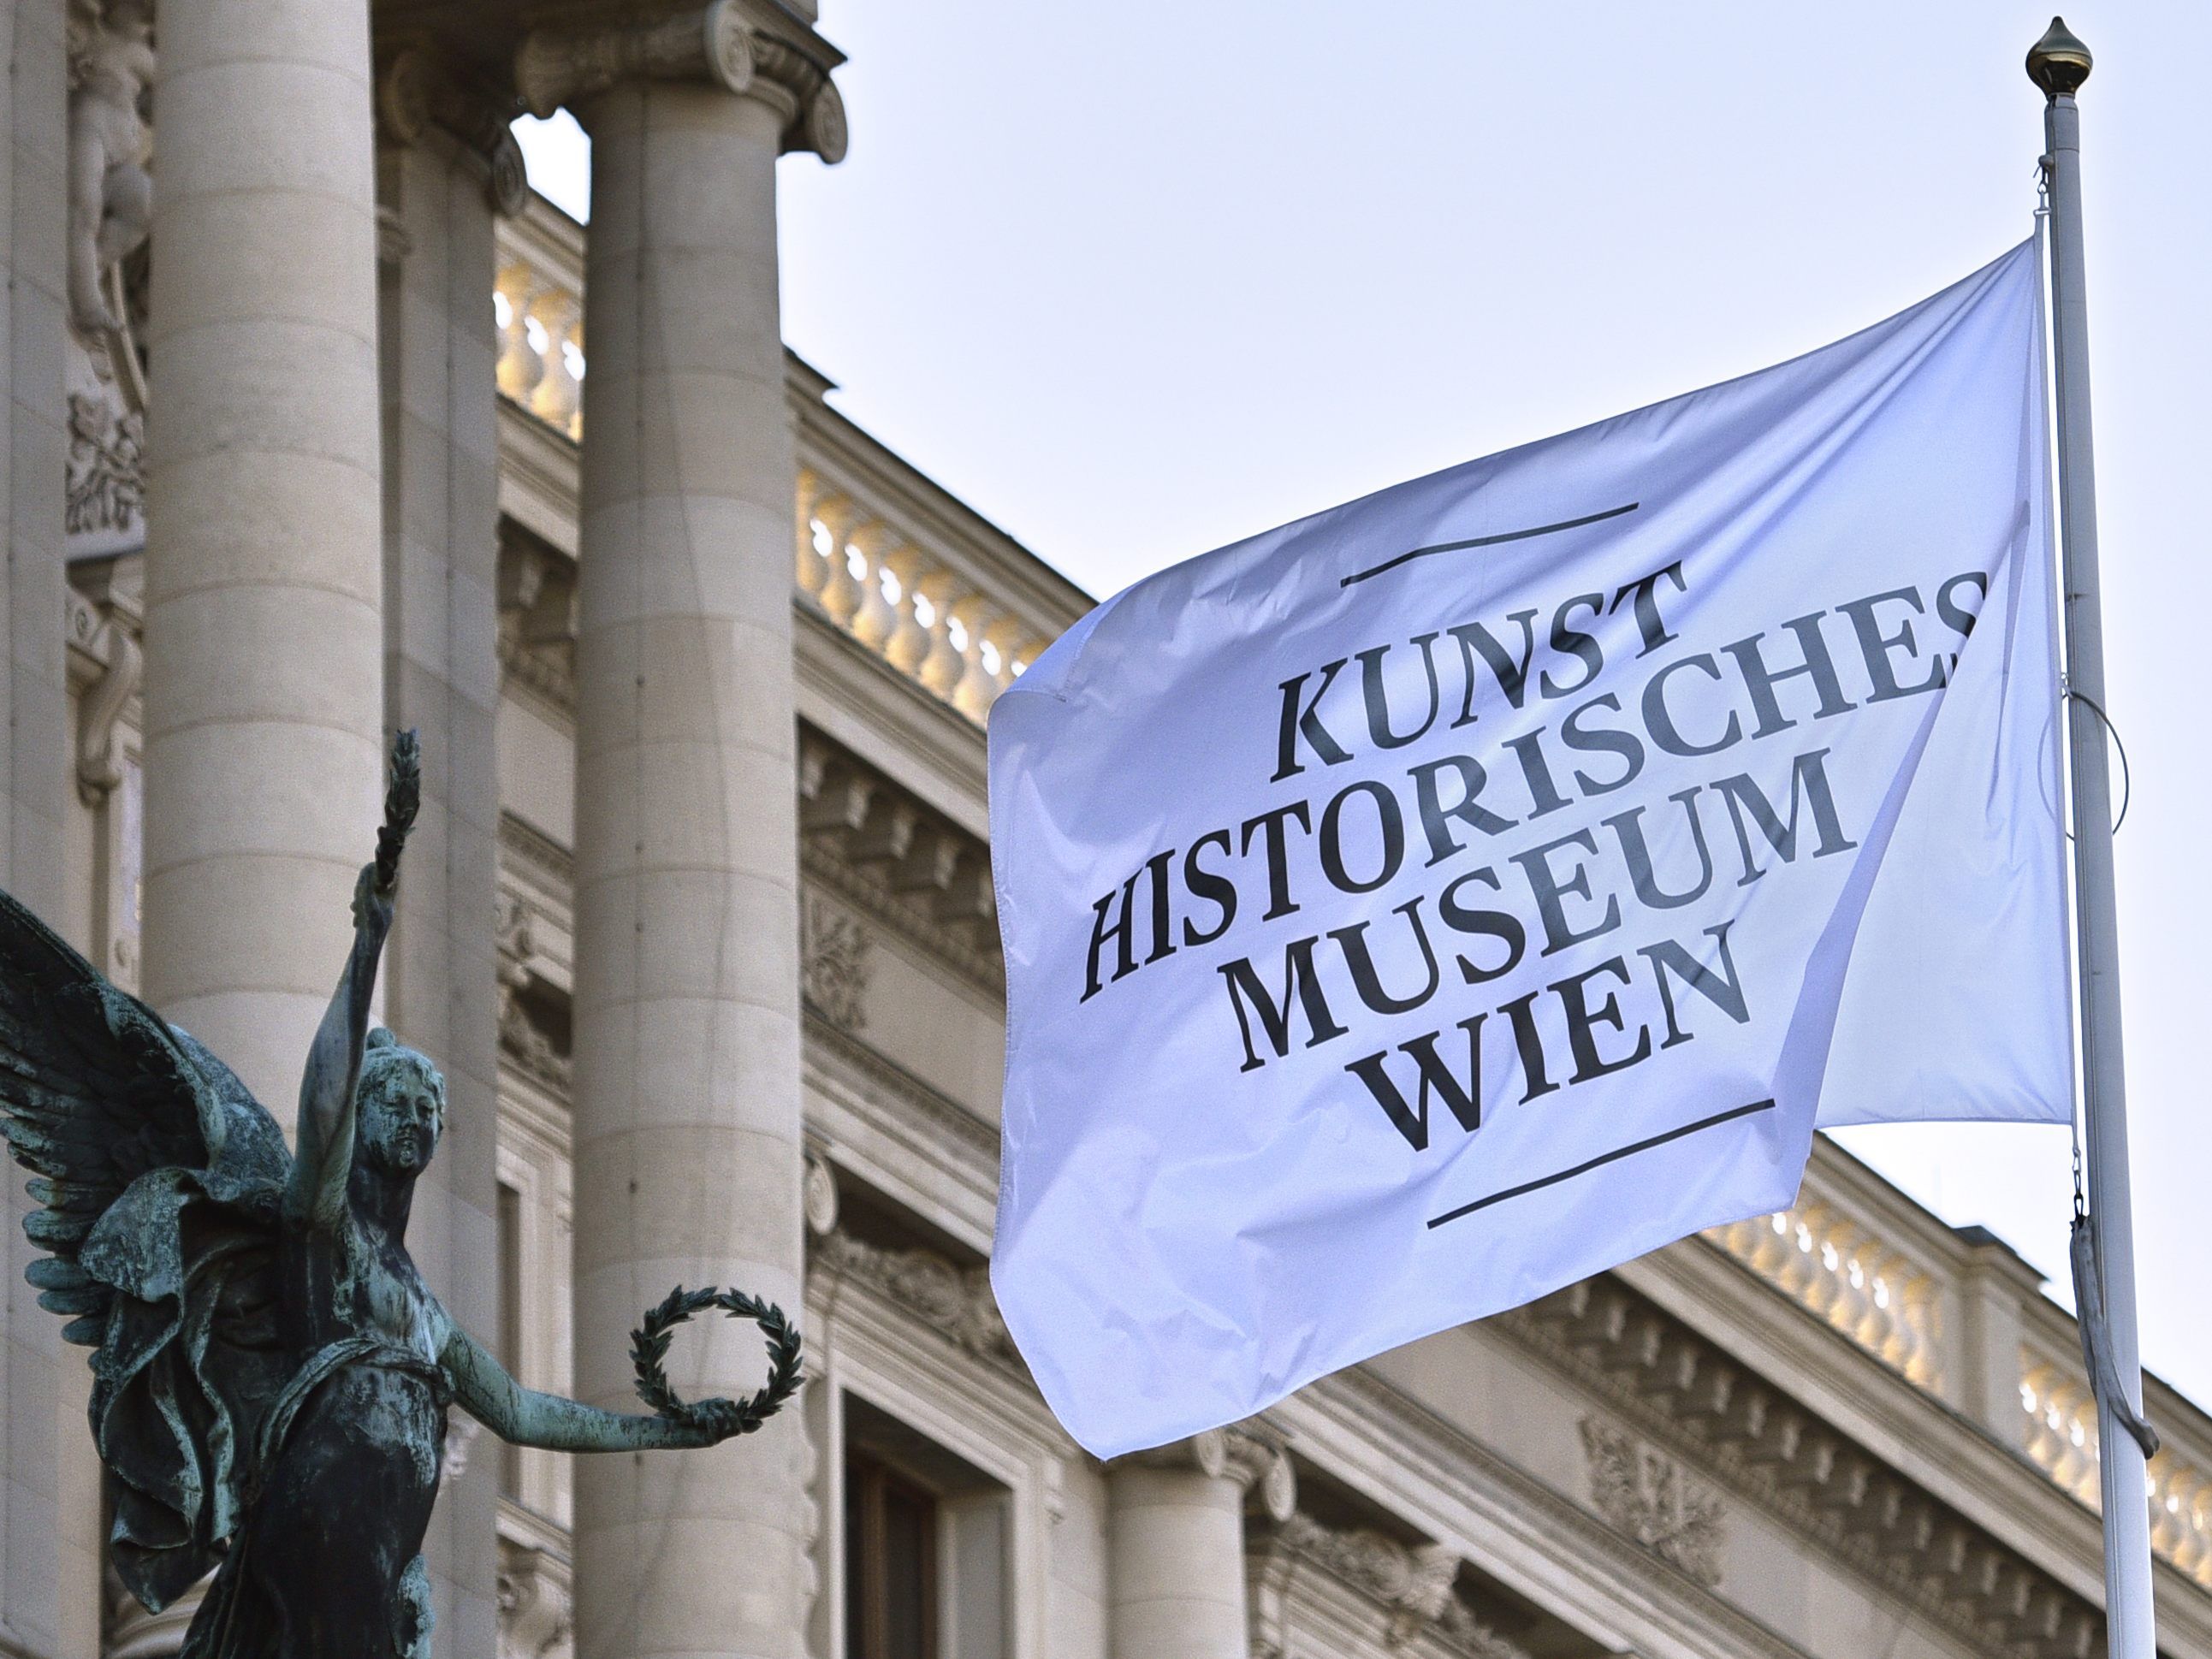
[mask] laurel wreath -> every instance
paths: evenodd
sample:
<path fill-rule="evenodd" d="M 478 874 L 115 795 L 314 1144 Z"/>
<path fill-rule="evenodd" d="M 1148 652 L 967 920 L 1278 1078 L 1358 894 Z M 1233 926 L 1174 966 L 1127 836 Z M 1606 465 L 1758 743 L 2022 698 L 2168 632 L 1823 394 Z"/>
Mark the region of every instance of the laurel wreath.
<path fill-rule="evenodd" d="M 659 1304 L 647 1311 L 631 1335 L 631 1356 L 636 1370 L 636 1393 L 659 1417 L 686 1425 L 698 1420 L 696 1408 L 680 1399 L 669 1382 L 663 1365 L 674 1329 L 708 1307 L 720 1307 L 732 1316 L 754 1320 L 766 1337 L 771 1364 L 766 1388 L 736 1402 L 734 1435 L 756 1431 L 796 1393 L 801 1382 L 801 1338 L 778 1306 L 738 1291 L 708 1287 L 687 1291 L 679 1285 Z"/>

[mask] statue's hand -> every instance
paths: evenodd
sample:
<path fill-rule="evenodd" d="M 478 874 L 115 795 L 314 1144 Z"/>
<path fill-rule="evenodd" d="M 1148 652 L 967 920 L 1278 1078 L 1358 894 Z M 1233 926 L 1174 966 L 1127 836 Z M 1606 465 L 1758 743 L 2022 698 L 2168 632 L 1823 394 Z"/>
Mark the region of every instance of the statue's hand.
<path fill-rule="evenodd" d="M 394 918 L 394 893 L 380 884 L 378 866 L 374 862 L 363 867 L 357 879 L 352 902 L 352 917 L 357 931 L 372 933 L 380 940 L 387 936 Z"/>
<path fill-rule="evenodd" d="M 715 1445 L 744 1431 L 744 1419 L 741 1405 L 727 1398 L 711 1398 L 687 1406 L 684 1417 L 676 1426 L 680 1449 L 702 1449 Z"/>

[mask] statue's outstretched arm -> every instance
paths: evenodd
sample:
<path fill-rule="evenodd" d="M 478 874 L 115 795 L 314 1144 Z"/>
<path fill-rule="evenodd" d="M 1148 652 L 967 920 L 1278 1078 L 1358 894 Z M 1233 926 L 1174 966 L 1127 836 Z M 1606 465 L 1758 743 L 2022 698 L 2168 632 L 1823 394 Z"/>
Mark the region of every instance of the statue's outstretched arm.
<path fill-rule="evenodd" d="M 292 1218 L 322 1229 L 335 1228 L 345 1216 L 356 1131 L 356 1097 L 379 962 L 392 922 L 400 854 L 420 805 L 420 749 L 414 732 L 397 733 L 377 856 L 361 871 L 353 900 L 354 939 L 342 977 L 313 1043 L 302 1081 L 295 1158 L 285 1204 Z"/>
<path fill-rule="evenodd" d="M 458 1326 L 451 1326 L 440 1362 L 453 1385 L 457 1400 L 470 1413 L 509 1443 L 561 1451 L 586 1452 L 700 1448 L 717 1443 L 735 1429 L 721 1421 L 727 1401 L 708 1401 L 694 1410 L 694 1420 L 682 1421 L 658 1416 L 616 1413 L 520 1387 L 495 1358 Z"/>

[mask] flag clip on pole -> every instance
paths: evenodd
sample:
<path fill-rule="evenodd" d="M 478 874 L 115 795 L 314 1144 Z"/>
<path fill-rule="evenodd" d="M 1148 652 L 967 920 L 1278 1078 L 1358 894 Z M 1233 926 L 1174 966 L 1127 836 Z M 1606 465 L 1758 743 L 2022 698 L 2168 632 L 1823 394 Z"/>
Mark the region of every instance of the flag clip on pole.
<path fill-rule="evenodd" d="M 2107 750 L 2098 714 L 2106 702 L 2096 528 L 2076 93 L 2093 67 L 2087 48 L 2057 18 L 2027 56 L 2027 73 L 2046 95 L 2045 161 L 2051 198 L 2051 266 L 2066 647 L 2081 1027 L 2094 1276 L 2099 1278 L 2110 1364 L 2091 1380 L 2098 1398 L 2109 1659 L 2155 1659 L 2146 1460 L 2128 1424 L 2141 1420 L 2141 1391 L 2118 960 Z"/>

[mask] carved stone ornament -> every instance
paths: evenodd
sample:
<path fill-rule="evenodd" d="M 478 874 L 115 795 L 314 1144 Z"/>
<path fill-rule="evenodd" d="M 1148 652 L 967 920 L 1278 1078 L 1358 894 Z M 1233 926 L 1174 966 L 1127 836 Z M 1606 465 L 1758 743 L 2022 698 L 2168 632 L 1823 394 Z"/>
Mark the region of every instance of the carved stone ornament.
<path fill-rule="evenodd" d="M 499 569 L 498 650 L 502 667 L 511 679 L 561 712 L 573 712 L 575 696 L 574 664 L 578 602 L 574 562 L 538 544 L 518 539 L 501 548 Z"/>
<path fill-rule="evenodd" d="M 1383 1645 L 1396 1650 L 1425 1636 L 1474 1659 L 1528 1659 L 1524 1650 L 1486 1626 L 1455 1591 L 1462 1559 L 1449 1546 L 1435 1543 L 1408 1545 L 1368 1528 L 1333 1528 L 1302 1512 L 1293 1512 L 1256 1536 L 1252 1550 L 1251 1580 L 1255 1652 L 1272 1656 L 1289 1650 L 1289 1626 L 1295 1620 L 1290 1595 L 1301 1570 L 1319 1570 L 1376 1603 L 1384 1620 Z"/>
<path fill-rule="evenodd" d="M 1588 1462 L 1593 1504 L 1613 1526 L 1709 1588 L 1720 1583 L 1724 1515 L 1718 1494 L 1695 1481 L 1674 1459 L 1599 1417 L 1585 1416 L 1579 1425 Z"/>
<path fill-rule="evenodd" d="M 68 285 L 71 321 L 88 339 L 121 332 L 125 324 L 105 280 L 108 273 L 145 242 L 152 224 L 151 132 L 147 109 L 155 70 L 154 9 L 149 0 L 71 0 L 69 16 Z"/>
<path fill-rule="evenodd" d="M 499 1613 L 498 1659 L 557 1659 L 573 1649 L 574 1604 L 567 1565 L 540 1547 L 500 1540 L 497 1594 Z"/>
<path fill-rule="evenodd" d="M 434 50 L 418 45 L 402 48 L 387 65 L 378 87 L 378 112 L 390 134 L 404 145 L 420 145 L 435 129 L 445 132 L 484 164 L 487 199 L 495 212 L 510 218 L 520 214 L 527 204 L 529 192 L 524 157 L 508 125 L 507 110 L 499 98 L 473 88 L 454 75 Z"/>
<path fill-rule="evenodd" d="M 536 953 L 533 915 L 526 902 L 502 894 L 496 907 L 495 933 L 498 947 L 498 1034 L 501 1050 L 526 1073 L 564 1098 L 572 1083 L 572 1059 L 538 1021 L 527 996 L 536 978 L 528 964 Z"/>
<path fill-rule="evenodd" d="M 71 606 L 70 626 L 86 635 L 82 642 L 106 665 L 102 674 L 87 690 L 80 702 L 76 771 L 80 798 L 87 806 L 98 808 L 122 782 L 125 775 L 125 750 L 122 717 L 141 684 L 143 658 L 132 620 L 114 614 L 100 617 L 88 602 L 78 598 Z"/>
<path fill-rule="evenodd" d="M 143 416 L 137 410 L 123 409 L 96 393 L 70 392 L 68 401 L 70 442 L 66 463 L 64 528 L 69 537 L 132 540 L 143 538 Z"/>
<path fill-rule="evenodd" d="M 641 25 L 580 32 L 533 31 L 523 40 L 515 62 L 515 82 L 526 108 L 540 118 L 549 118 L 562 106 L 632 78 L 704 79 L 737 94 L 750 87 L 754 70 L 750 32 L 734 0 L 716 0 L 703 9 Z"/>
<path fill-rule="evenodd" d="M 804 1000 L 833 1024 L 855 1036 L 865 1029 L 866 997 L 870 979 L 870 939 L 860 921 L 816 897 L 809 902 L 802 913 L 801 986 Z"/>
<path fill-rule="evenodd" d="M 809 1147 L 805 1155 L 801 1206 L 809 1234 L 817 1239 L 826 1237 L 836 1231 L 840 1209 L 839 1195 L 834 1175 L 824 1158 Z"/>
<path fill-rule="evenodd" d="M 963 1267 L 930 1250 L 892 1249 L 866 1243 L 842 1232 L 832 1232 L 812 1242 L 812 1265 L 819 1271 L 862 1282 L 940 1332 L 963 1350 L 975 1356 L 1020 1365 L 1019 1358 L 991 1290 L 987 1267 Z"/>
<path fill-rule="evenodd" d="M 640 24 L 599 28 L 538 29 L 526 37 L 515 58 L 514 81 L 526 108 L 541 118 L 630 79 L 703 81 L 734 94 L 753 94 L 785 112 L 781 149 L 811 152 L 832 166 L 846 155 L 848 136 L 842 100 L 830 78 L 843 56 L 796 21 L 757 28 L 746 17 L 741 0 L 715 0 L 703 9 Z"/>

